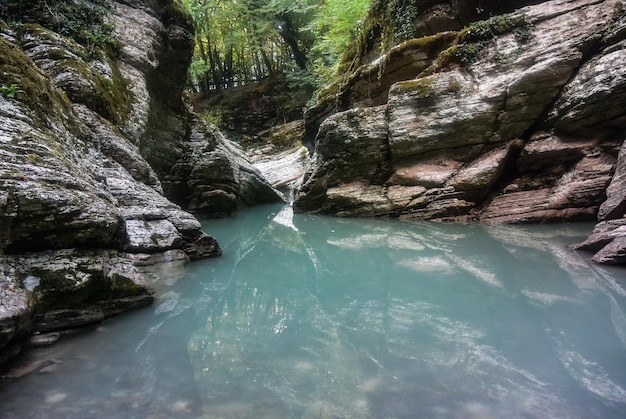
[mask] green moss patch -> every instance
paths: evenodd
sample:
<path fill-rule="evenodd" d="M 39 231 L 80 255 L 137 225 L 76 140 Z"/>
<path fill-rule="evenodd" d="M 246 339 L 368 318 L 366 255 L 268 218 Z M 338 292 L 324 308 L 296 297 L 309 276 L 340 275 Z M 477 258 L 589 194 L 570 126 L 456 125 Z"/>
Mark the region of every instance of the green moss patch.
<path fill-rule="evenodd" d="M 71 105 L 67 98 L 54 88 L 51 82 L 44 74 L 40 72 L 30 58 L 26 56 L 20 48 L 1 37 L 0 38 L 0 73 L 0 85 L 9 86 L 15 85 L 14 94 L 10 99 L 24 103 L 25 107 L 32 112 L 30 116 L 38 123 L 47 125 L 47 115 L 60 108 L 67 115 L 72 114 Z"/>
<path fill-rule="evenodd" d="M 528 20 L 527 15 L 517 13 L 495 16 L 486 20 L 476 22 L 470 25 L 459 32 L 456 51 L 455 52 L 457 58 L 465 65 L 470 64 L 475 61 L 482 50 L 496 41 L 498 36 L 507 33 L 513 32 L 517 42 L 521 45 L 529 41 L 532 36 L 532 30 L 533 26 Z"/>

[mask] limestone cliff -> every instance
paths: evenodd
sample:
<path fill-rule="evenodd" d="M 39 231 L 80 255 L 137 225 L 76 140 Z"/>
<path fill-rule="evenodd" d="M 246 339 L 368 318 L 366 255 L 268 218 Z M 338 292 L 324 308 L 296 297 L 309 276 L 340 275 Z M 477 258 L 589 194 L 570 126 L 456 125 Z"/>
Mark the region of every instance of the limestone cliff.
<path fill-rule="evenodd" d="M 625 213 L 624 176 L 626 152 L 619 152 L 626 137 L 626 4 L 621 0 L 553 0 L 528 2 L 526 7 L 458 28 L 460 18 L 438 24 L 447 30 L 400 43 L 373 61 L 363 63 L 339 82 L 321 94 L 317 105 L 306 113 L 309 147 L 315 150 L 316 162 L 294 203 L 297 210 L 349 216 L 387 216 L 411 219 L 470 220 L 517 223 L 599 219 L 598 232 L 582 248 L 599 251 L 594 260 L 607 263 L 626 263 L 626 239 L 622 239 Z M 433 27 L 433 9 L 421 17 Z M 419 28 L 430 27 L 417 18 L 414 25 Z"/>
<path fill-rule="evenodd" d="M 204 124 L 189 111 L 181 96 L 193 46 L 190 22 L 172 0 L 85 0 L 50 3 L 30 0 L 4 2 L 0 10 L 0 255 L 0 348 L 33 330 L 50 330 L 89 323 L 131 307 L 149 303 L 153 297 L 138 266 L 155 254 L 161 260 L 187 260 L 220 255 L 221 251 L 216 241 L 201 231 L 201 224 L 184 208 L 208 215 L 226 215 L 242 205 L 280 201 L 282 197 L 215 128 Z"/>

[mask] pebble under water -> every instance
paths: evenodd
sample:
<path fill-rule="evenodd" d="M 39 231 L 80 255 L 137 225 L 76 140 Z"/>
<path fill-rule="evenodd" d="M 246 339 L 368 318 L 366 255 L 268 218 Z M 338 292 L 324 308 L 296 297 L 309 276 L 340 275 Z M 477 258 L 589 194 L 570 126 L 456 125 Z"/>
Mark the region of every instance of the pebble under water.
<path fill-rule="evenodd" d="M 626 269 L 602 267 L 589 263 L 590 255 L 573 252 L 567 246 L 586 237 L 592 224 L 568 224 L 529 226 L 445 224 L 391 220 L 345 219 L 302 214 L 293 216 L 290 207 L 265 206 L 240 212 L 230 219 L 205 221 L 205 230 L 217 238 L 225 252 L 221 258 L 161 267 L 153 278 L 160 297 L 154 306 L 114 318 L 95 330 L 28 354 L 21 362 L 34 372 L 0 386 L 0 418 L 515 418 L 626 418 Z"/>

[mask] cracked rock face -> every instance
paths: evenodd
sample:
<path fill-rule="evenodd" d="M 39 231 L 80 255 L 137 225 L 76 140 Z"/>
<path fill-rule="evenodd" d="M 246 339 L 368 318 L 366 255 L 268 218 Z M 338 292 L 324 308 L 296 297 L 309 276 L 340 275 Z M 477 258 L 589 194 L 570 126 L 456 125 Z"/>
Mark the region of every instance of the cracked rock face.
<path fill-rule="evenodd" d="M 623 152 L 618 156 L 626 126 L 626 24 L 626 4 L 620 0 L 542 1 L 492 21 L 509 28 L 472 45 L 465 37 L 472 27 L 460 33 L 404 43 L 376 61 L 358 68 L 335 97 L 322 97 L 307 126 L 311 128 L 327 108 L 324 101 L 339 100 L 345 111 L 324 118 L 316 132 L 314 147 L 316 162 L 293 204 L 296 210 L 350 216 L 388 216 L 413 219 L 470 220 L 514 223 L 572 220 L 619 219 L 625 216 Z M 389 85 L 386 101 L 369 104 L 361 99 L 369 94 L 369 87 L 358 93 L 360 76 L 370 74 L 376 66 L 382 86 Z M 409 53 L 426 61 L 409 78 L 394 69 L 394 60 L 404 60 Z M 607 247 L 604 251 L 615 255 L 615 260 L 604 254 L 593 259 L 605 263 L 624 263 L 624 252 Z M 620 236 L 604 225 L 591 248 L 609 244 L 607 237 Z M 468 43 L 478 51 L 471 59 L 458 60 Z M 377 91 L 376 98 L 385 97 Z"/>

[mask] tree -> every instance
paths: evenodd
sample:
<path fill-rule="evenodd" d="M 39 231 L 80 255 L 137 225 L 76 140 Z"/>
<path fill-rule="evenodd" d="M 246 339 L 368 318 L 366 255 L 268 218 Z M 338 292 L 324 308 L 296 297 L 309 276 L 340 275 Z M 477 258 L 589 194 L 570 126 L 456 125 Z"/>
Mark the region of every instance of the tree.
<path fill-rule="evenodd" d="M 321 85 L 330 83 L 337 74 L 342 56 L 346 53 L 346 48 L 350 42 L 362 37 L 363 22 L 370 6 L 371 0 L 353 0 L 349 1 L 337 0 L 326 0 L 318 10 L 318 14 L 313 22 L 316 40 L 311 52 L 311 59 L 314 63 L 312 69 Z"/>
<path fill-rule="evenodd" d="M 196 50 L 190 71 L 197 89 L 207 96 L 213 91 L 257 81 L 266 77 L 279 75 L 293 79 L 296 83 L 305 84 L 312 78 L 316 85 L 327 83 L 334 74 L 340 55 L 351 37 L 358 36 L 359 22 L 367 12 L 369 0 L 181 0 L 184 7 L 192 17 L 196 31 Z"/>

